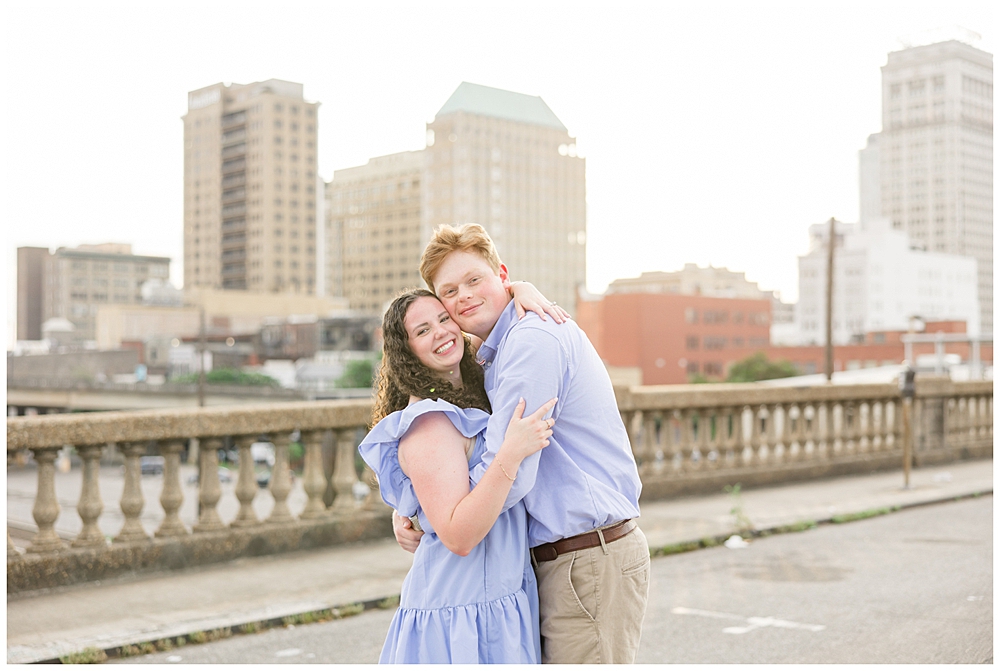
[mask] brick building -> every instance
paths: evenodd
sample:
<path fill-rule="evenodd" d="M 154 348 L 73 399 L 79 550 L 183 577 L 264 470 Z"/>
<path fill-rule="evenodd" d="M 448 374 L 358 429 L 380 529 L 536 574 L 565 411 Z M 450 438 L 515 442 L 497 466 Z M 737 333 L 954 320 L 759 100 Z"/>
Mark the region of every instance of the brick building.
<path fill-rule="evenodd" d="M 769 332 L 771 316 L 771 300 L 764 298 L 724 298 L 692 295 L 635 293 L 631 294 L 608 294 L 596 300 L 578 299 L 577 322 L 590 338 L 602 359 L 609 367 L 641 369 L 642 384 L 686 384 L 695 374 L 714 379 L 724 378 L 729 365 L 769 346 Z"/>
<path fill-rule="evenodd" d="M 762 350 L 770 360 L 789 360 L 802 374 L 823 373 L 825 364 L 825 347 L 821 345 L 799 346 L 771 346 L 769 339 L 772 301 L 765 299 L 743 299 L 674 294 L 637 294 L 607 294 L 598 298 L 579 298 L 577 321 L 617 380 L 630 380 L 625 384 L 684 384 L 699 376 L 714 381 L 724 380 L 731 365 Z M 867 333 L 863 343 L 834 347 L 834 371 L 843 371 L 902 363 L 905 357 L 904 330 Z M 927 322 L 923 333 L 966 333 L 964 322 Z M 970 343 L 955 342 L 944 344 L 946 354 L 956 354 L 966 363 L 972 358 Z M 920 343 L 913 346 L 914 358 L 935 353 L 935 343 Z M 981 362 L 992 363 L 992 344 L 982 344 L 979 355 Z"/>

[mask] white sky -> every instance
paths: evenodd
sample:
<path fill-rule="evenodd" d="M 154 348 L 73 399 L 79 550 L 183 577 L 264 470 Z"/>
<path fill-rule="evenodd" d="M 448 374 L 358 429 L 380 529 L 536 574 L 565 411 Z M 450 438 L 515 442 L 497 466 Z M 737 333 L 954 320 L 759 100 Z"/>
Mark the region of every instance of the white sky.
<path fill-rule="evenodd" d="M 182 121 L 188 92 L 220 81 L 246 83 L 274 78 L 304 83 L 306 99 L 320 101 L 318 161 L 322 178 L 376 156 L 423 147 L 427 123 L 462 80 L 542 97 L 568 128 L 587 160 L 588 220 L 588 289 L 600 293 L 611 280 L 654 270 L 677 270 L 686 262 L 730 267 L 793 302 L 797 297 L 797 255 L 807 252 L 807 226 L 831 217 L 854 222 L 858 213 L 857 152 L 880 126 L 880 67 L 904 37 L 955 24 L 983 35 L 976 46 L 993 54 L 994 3 L 956 0 L 836 2 L 539 2 L 228 2 L 8 2 L 0 10 L 3 50 L 3 218 L 7 249 L 8 340 L 12 337 L 15 247 L 130 241 L 136 253 L 171 256 L 174 284 L 182 279 Z"/>

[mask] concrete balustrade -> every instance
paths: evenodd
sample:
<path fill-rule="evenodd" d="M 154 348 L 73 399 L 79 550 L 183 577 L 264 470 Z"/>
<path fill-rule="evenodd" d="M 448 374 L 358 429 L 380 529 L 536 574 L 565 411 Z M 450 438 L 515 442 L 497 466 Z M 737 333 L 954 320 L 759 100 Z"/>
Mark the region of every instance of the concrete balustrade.
<path fill-rule="evenodd" d="M 644 500 L 717 491 L 727 483 L 747 486 L 902 467 L 902 400 L 897 385 L 828 385 L 798 388 L 749 384 L 725 385 L 636 386 L 617 390 L 619 409 L 628 430 L 643 482 Z M 992 455 L 992 381 L 954 382 L 945 378 L 918 379 L 914 417 L 916 465 Z"/>
<path fill-rule="evenodd" d="M 37 466 L 37 486 L 32 514 L 38 529 L 24 555 L 17 551 L 8 532 L 8 593 L 150 570 L 183 567 L 246 556 L 313 548 L 353 540 L 391 535 L 391 519 L 379 496 L 373 473 L 366 467 L 361 479 L 371 490 L 363 500 L 356 499 L 356 446 L 371 415 L 369 399 L 248 406 L 7 418 L 8 464 L 17 452 L 29 449 Z M 618 408 L 627 429 L 643 482 L 643 500 L 717 491 L 726 485 L 754 485 L 902 467 L 902 400 L 896 385 L 821 386 L 798 388 L 743 384 L 617 388 Z M 920 378 L 913 408 L 914 461 L 916 465 L 992 455 L 992 382 Z M 76 510 L 83 528 L 69 544 L 55 532 L 60 512 L 54 478 L 57 453 L 67 445 L 74 445 L 81 462 L 82 485 Z M 113 443 L 124 458 L 124 490 L 115 505 L 125 520 L 111 541 L 99 525 L 105 510 L 99 479 L 101 452 Z M 190 530 L 182 520 L 181 456 L 191 439 L 197 439 L 201 477 L 197 487 L 198 515 Z M 239 454 L 239 470 L 234 492 L 239 508 L 233 519 L 224 520 L 218 509 L 223 495 L 218 474 L 218 452 L 228 438 Z M 290 509 L 289 449 L 294 435 L 305 449 L 301 485 L 306 500 L 300 511 Z M 273 443 L 275 459 L 267 491 L 258 488 L 250 446 L 264 435 Z M 148 454 L 163 456 L 162 490 L 158 500 L 143 498 L 140 458 Z M 143 510 L 158 506 L 163 516 L 156 529 L 143 526 Z M 269 514 L 258 516 L 260 497 L 274 500 Z"/>

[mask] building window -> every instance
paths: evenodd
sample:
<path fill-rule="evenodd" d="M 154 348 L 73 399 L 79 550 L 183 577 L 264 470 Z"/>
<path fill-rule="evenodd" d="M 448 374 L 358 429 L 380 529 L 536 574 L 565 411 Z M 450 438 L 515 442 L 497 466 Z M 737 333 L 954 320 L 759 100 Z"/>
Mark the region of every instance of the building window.
<path fill-rule="evenodd" d="M 691 350 L 697 350 L 699 347 L 699 336 L 686 336 L 686 349 Z"/>
<path fill-rule="evenodd" d="M 698 312 L 693 308 L 685 308 L 685 319 L 686 323 L 692 324 L 697 323 L 698 319 Z"/>
<path fill-rule="evenodd" d="M 725 348 L 727 340 L 725 337 L 706 336 L 704 339 L 704 347 L 708 350 L 720 350 Z"/>
<path fill-rule="evenodd" d="M 704 374 L 708 376 L 721 376 L 723 372 L 723 365 L 719 362 L 705 362 L 703 366 Z"/>

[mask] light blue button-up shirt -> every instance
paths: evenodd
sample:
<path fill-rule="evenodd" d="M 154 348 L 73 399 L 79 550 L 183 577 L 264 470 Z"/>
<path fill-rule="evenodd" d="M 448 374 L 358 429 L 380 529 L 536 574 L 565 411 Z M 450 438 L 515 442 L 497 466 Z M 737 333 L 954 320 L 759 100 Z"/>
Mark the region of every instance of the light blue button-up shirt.
<path fill-rule="evenodd" d="M 528 540 L 531 547 L 583 533 L 620 520 L 638 517 L 641 485 L 627 433 L 620 416 L 609 376 L 592 343 L 573 320 L 559 325 L 550 319 L 544 321 L 531 312 L 519 321 L 511 301 L 477 354 L 485 370 L 485 385 L 493 410 L 486 432 L 487 451 L 470 476 L 477 483 L 497 453 L 519 398 L 525 398 L 527 415 L 555 396 L 559 398 L 552 415 L 556 420 L 548 447 L 522 461 L 504 509 L 523 499 L 528 513 Z"/>

